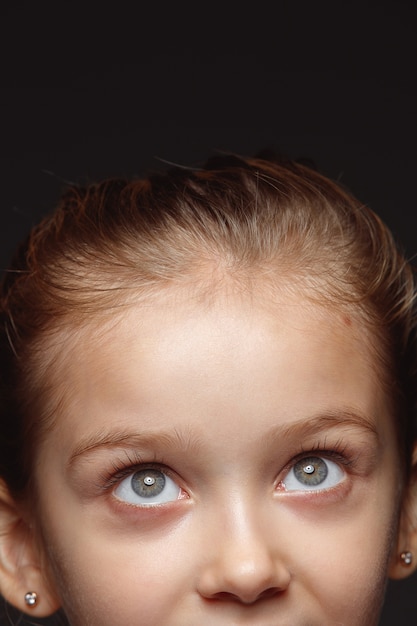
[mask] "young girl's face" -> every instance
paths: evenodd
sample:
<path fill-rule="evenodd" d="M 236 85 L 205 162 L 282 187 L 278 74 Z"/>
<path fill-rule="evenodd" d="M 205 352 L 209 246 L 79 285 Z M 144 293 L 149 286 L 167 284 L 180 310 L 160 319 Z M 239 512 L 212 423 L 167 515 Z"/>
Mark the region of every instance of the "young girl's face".
<path fill-rule="evenodd" d="M 56 423 L 41 445 L 36 473 L 40 537 L 58 594 L 73 626 L 130 624 L 140 626 L 252 626 L 370 626 L 377 623 L 397 527 L 400 473 L 392 418 L 369 344 L 355 319 L 287 294 L 270 301 L 262 292 L 245 296 L 225 293 L 205 302 L 173 288 L 171 292 L 120 312 L 120 319 L 106 331 L 83 333 L 68 349 L 57 374 L 66 391 Z"/>

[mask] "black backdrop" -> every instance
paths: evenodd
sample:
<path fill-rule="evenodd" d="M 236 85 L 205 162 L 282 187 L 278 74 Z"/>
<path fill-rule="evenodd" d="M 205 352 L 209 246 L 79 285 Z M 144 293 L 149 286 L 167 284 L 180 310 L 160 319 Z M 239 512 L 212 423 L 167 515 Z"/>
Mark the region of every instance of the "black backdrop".
<path fill-rule="evenodd" d="M 4 267 L 17 242 L 24 236 L 32 223 L 53 207 L 66 181 L 83 182 L 111 175 L 132 175 L 157 166 L 161 160 L 197 165 L 213 150 L 229 150 L 250 154 L 266 147 L 291 156 L 311 158 L 323 172 L 342 181 L 359 197 L 382 215 L 412 258 L 417 251 L 416 167 L 417 55 L 416 43 L 417 5 L 410 0 L 343 2 L 282 1 L 250 3 L 244 8 L 241 3 L 167 5 L 124 1 L 109 3 L 107 8 L 100 3 L 54 2 L 18 2 L 0 7 L 0 106 L 1 124 L 0 267 Z M 390 584 L 382 626 L 414 626 L 417 621 L 417 576 L 404 583 Z"/>

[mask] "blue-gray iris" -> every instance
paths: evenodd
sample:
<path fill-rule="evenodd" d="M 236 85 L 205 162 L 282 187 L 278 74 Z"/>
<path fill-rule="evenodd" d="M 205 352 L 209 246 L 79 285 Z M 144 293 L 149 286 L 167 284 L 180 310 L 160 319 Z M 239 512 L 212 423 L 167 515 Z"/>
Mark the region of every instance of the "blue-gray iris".
<path fill-rule="evenodd" d="M 165 476 L 160 470 L 149 468 L 141 470 L 134 473 L 131 480 L 131 486 L 135 493 L 141 497 L 150 498 L 158 496 L 163 490 L 165 485 Z"/>
<path fill-rule="evenodd" d="M 327 476 L 328 472 L 328 467 L 324 460 L 319 457 L 308 457 L 302 459 L 295 464 L 294 469 L 294 474 L 299 482 L 307 486 L 315 486 L 321 484 Z"/>

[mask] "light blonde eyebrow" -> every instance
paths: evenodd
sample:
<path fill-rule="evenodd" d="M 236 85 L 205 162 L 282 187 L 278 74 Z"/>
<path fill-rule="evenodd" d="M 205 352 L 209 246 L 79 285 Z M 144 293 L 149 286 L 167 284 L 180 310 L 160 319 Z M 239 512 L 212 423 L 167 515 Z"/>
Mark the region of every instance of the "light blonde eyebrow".
<path fill-rule="evenodd" d="M 74 465 L 77 460 L 86 455 L 104 449 L 120 448 L 136 450 L 142 448 L 156 450 L 162 449 L 167 450 L 171 448 L 182 450 L 185 453 L 197 454 L 201 448 L 201 442 L 198 437 L 193 436 L 190 432 L 184 434 L 176 430 L 171 433 L 162 432 L 140 433 L 117 429 L 97 434 L 91 435 L 80 441 L 71 453 L 67 463 L 69 468 Z"/>
<path fill-rule="evenodd" d="M 370 434 L 379 441 L 379 434 L 376 425 L 376 420 L 372 420 L 367 416 L 353 409 L 345 408 L 327 411 L 314 416 L 306 420 L 305 419 L 299 420 L 291 424 L 273 429 L 274 435 L 290 439 L 304 438 L 317 435 L 330 429 L 338 428 L 362 430 L 365 433 Z"/>

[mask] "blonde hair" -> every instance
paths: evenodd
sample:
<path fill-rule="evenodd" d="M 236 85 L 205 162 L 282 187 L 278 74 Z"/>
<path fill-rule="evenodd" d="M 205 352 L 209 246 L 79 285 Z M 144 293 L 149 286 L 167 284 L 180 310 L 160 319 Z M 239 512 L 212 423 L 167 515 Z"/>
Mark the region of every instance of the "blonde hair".
<path fill-rule="evenodd" d="M 2 398 L 0 433 L 0 473 L 16 493 L 26 490 L 36 443 L 42 431 L 43 399 L 49 368 L 41 365 L 46 346 L 57 329 L 84 324 L 95 314 L 106 314 L 135 297 L 198 274 L 199 269 L 209 264 L 241 278 L 267 275 L 278 281 L 289 274 L 308 287 L 309 297 L 332 304 L 354 306 L 375 337 L 396 407 L 402 448 L 408 456 L 415 422 L 415 292 L 413 268 L 406 261 L 385 224 L 346 190 L 308 166 L 282 159 L 225 155 L 212 157 L 201 169 L 176 168 L 133 180 L 111 179 L 83 188 L 73 186 L 65 192 L 56 210 L 32 230 L 5 276 L 1 290 Z"/>

